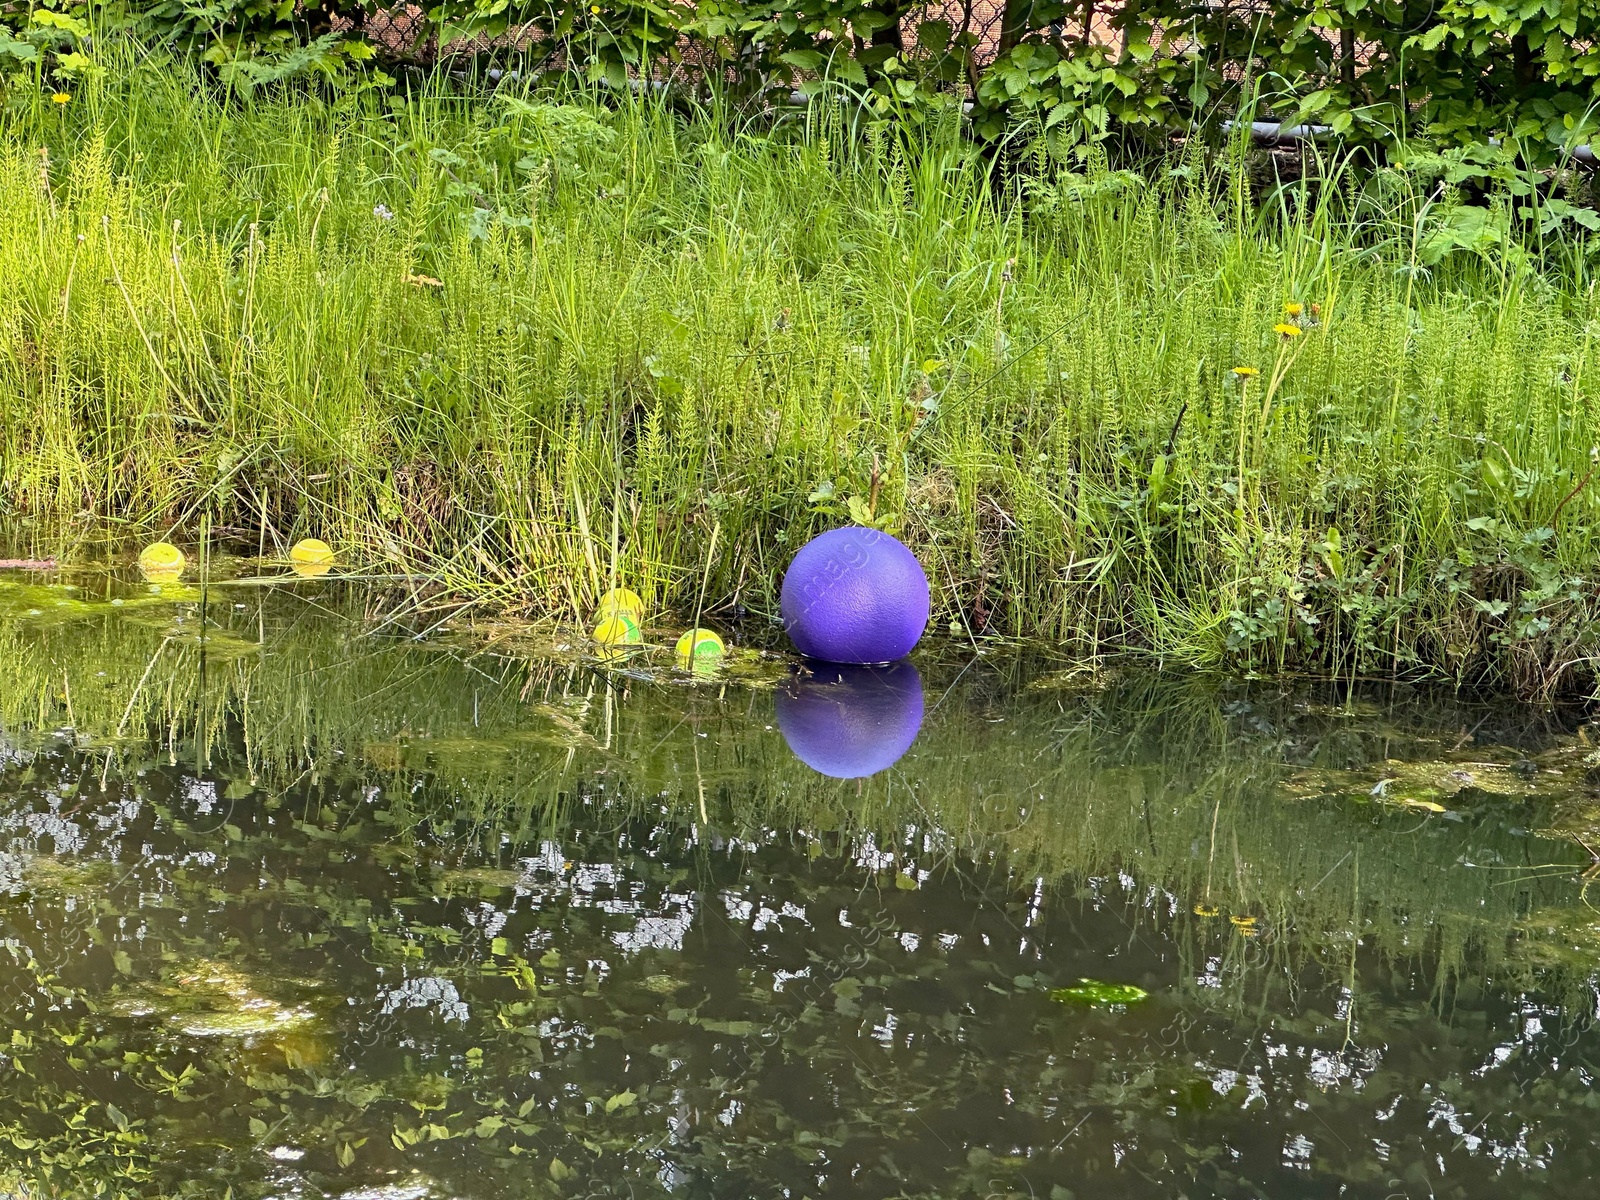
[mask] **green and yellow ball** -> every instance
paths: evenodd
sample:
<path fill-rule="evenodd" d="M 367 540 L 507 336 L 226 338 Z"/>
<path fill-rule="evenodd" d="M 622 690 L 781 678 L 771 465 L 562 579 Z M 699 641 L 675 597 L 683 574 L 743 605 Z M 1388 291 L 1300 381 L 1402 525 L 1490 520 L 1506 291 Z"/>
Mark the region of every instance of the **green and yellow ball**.
<path fill-rule="evenodd" d="M 724 658 L 726 649 L 720 637 L 713 631 L 702 628 L 695 628 L 684 633 L 676 643 L 675 654 L 678 665 L 682 668 L 697 672 L 713 670 Z"/>
<path fill-rule="evenodd" d="M 601 620 L 594 630 L 592 636 L 594 641 L 601 646 L 637 645 L 642 641 L 641 631 L 637 623 L 627 614 L 617 613 Z"/>
<path fill-rule="evenodd" d="M 327 574 L 334 564 L 335 554 L 328 544 L 316 538 L 307 538 L 298 542 L 292 547 L 289 557 L 291 569 L 298 575 L 305 577 L 319 577 Z"/>
<path fill-rule="evenodd" d="M 597 647 L 598 657 L 602 662 L 611 663 L 624 659 L 631 655 L 642 642 L 642 635 L 638 625 L 629 617 L 620 613 L 605 618 L 597 624 L 591 635 Z"/>
<path fill-rule="evenodd" d="M 145 547 L 139 555 L 138 565 L 145 578 L 153 582 L 167 582 L 177 580 L 186 568 L 187 559 L 183 552 L 169 542 L 159 541 Z"/>
<path fill-rule="evenodd" d="M 616 616 L 625 616 L 637 626 L 643 624 L 644 608 L 642 599 L 632 590 L 625 588 L 616 588 L 609 591 L 600 599 L 596 612 L 597 617 L 602 620 Z"/>

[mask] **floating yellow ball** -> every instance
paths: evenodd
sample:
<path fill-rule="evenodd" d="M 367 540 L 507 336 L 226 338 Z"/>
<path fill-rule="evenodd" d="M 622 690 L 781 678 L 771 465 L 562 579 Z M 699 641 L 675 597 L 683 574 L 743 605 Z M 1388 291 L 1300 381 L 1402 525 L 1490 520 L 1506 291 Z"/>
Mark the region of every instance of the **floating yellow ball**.
<path fill-rule="evenodd" d="M 679 666 L 696 671 L 713 669 L 726 653 L 726 648 L 718 635 L 709 629 L 695 628 L 686 632 L 676 643 L 675 652 Z"/>
<path fill-rule="evenodd" d="M 619 613 L 603 619 L 593 631 L 593 640 L 603 646 L 617 646 L 639 644 L 642 639 L 640 630 L 636 622 L 626 615 Z"/>
<path fill-rule="evenodd" d="M 602 619 L 619 615 L 628 616 L 636 626 L 643 623 L 644 606 L 641 598 L 632 590 L 625 588 L 617 588 L 609 591 L 601 598 L 597 607 L 597 616 Z"/>
<path fill-rule="evenodd" d="M 305 577 L 319 577 L 327 574 L 334 564 L 334 552 L 328 544 L 316 538 L 307 538 L 296 543 L 292 548 L 289 555 L 291 569 L 298 575 Z"/>
<path fill-rule="evenodd" d="M 187 563 L 185 554 L 171 543 L 157 542 L 149 545 L 141 551 L 138 561 L 141 572 L 149 580 L 159 582 L 177 580 L 181 575 Z"/>

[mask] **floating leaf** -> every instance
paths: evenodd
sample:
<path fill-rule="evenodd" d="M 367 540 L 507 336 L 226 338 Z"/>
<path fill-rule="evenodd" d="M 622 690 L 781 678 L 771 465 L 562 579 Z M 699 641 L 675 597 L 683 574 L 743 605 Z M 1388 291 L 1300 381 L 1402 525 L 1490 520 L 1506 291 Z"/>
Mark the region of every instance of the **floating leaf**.
<path fill-rule="evenodd" d="M 1148 999 L 1149 992 L 1132 984 L 1116 984 L 1082 978 L 1074 987 L 1055 989 L 1049 993 L 1051 999 L 1062 1004 L 1076 1004 L 1094 1007 L 1130 1005 Z"/>

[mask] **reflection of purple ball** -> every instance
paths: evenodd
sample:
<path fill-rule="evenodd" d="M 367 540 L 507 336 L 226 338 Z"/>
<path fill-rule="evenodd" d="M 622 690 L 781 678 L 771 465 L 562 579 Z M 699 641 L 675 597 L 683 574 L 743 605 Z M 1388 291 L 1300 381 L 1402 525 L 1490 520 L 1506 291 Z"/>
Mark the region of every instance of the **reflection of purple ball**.
<path fill-rule="evenodd" d="M 801 654 L 828 662 L 871 664 L 892 662 L 908 654 L 920 638 L 929 617 L 930 601 L 928 580 L 917 558 L 895 538 L 872 528 L 853 526 L 825 532 L 807 543 L 796 555 L 783 579 L 780 605 L 786 631 Z"/>
<path fill-rule="evenodd" d="M 886 667 L 818 666 L 812 673 L 795 677 L 776 692 L 777 725 L 795 755 L 821 774 L 836 778 L 858 778 L 875 774 L 896 762 L 914 742 L 923 719 L 924 705 L 921 678 L 911 662 L 899 662 Z"/>

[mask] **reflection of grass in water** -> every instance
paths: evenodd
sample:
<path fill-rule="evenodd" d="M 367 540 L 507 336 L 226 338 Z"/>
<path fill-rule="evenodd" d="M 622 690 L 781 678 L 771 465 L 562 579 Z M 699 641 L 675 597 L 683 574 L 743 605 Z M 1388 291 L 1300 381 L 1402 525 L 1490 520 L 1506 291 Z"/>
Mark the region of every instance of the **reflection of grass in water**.
<path fill-rule="evenodd" d="M 1552 904 L 1535 910 L 1517 924 L 1514 933 L 1524 945 L 1523 955 L 1529 964 L 1560 977 L 1592 980 L 1600 966 L 1600 913 L 1591 907 L 1569 907 Z"/>
<path fill-rule="evenodd" d="M 703 1001 L 705 961 L 690 952 L 628 963 L 604 929 L 565 920 L 560 903 L 539 906 L 548 962 L 519 947 L 474 940 L 464 919 L 443 923 L 425 907 L 428 896 L 454 899 L 458 915 L 483 896 L 500 909 L 543 832 L 579 863 L 610 862 L 621 832 L 629 836 L 624 875 L 659 867 L 685 890 L 719 886 L 714 874 L 695 879 L 686 826 L 700 821 L 691 737 L 696 733 L 712 830 L 763 842 L 792 824 L 819 855 L 852 857 L 869 831 L 892 861 L 874 881 L 889 892 L 885 908 L 923 898 L 891 890 L 911 863 L 942 872 L 970 869 L 955 852 L 999 851 L 992 876 L 979 864 L 980 886 L 996 907 L 1034 888 L 1035 873 L 1101 878 L 1101 897 L 1163 924 L 1192 957 L 1185 974 L 1217 957 L 1224 986 L 1125 1007 L 1066 1010 L 1050 1004 L 1044 987 L 1072 983 L 1075 973 L 998 997 L 987 1022 L 1018 1021 L 1012 1055 L 979 1064 L 988 1047 L 951 1043 L 947 1063 L 872 1062 L 872 1092 L 852 1078 L 847 1036 L 831 1051 L 848 1096 L 892 1097 L 881 1112 L 935 1111 L 965 1096 L 975 1078 L 1012 1088 L 1023 1106 L 1066 1090 L 1070 1104 L 1151 1129 L 1151 1114 L 1239 1108 L 1243 1088 L 1221 1097 L 1188 1048 L 1136 1036 L 1154 1017 L 1180 1010 L 1234 1030 L 1269 1013 L 1281 1036 L 1313 1048 L 1328 1044 L 1318 1014 L 1277 1000 L 1297 982 L 1279 968 L 1308 954 L 1341 967 L 1353 928 L 1376 942 L 1383 921 L 1415 940 L 1380 950 L 1422 959 L 1416 947 L 1455 936 L 1462 955 L 1494 948 L 1493 924 L 1506 910 L 1482 872 L 1456 868 L 1455 891 L 1405 873 L 1448 869 L 1450 854 L 1507 852 L 1524 843 L 1493 819 L 1506 802 L 1471 793 L 1450 801 L 1460 823 L 1385 806 L 1364 789 L 1386 757 L 1441 756 L 1457 738 L 1450 709 L 1394 714 L 1411 731 L 1212 695 L 1139 685 L 1061 705 L 1037 694 L 1015 702 L 1010 679 L 972 672 L 929 722 L 928 740 L 891 775 L 859 786 L 824 781 L 800 767 L 765 726 L 766 698 L 735 690 L 656 693 L 644 685 L 607 705 L 603 684 L 564 665 L 452 660 L 438 649 L 401 645 L 365 650 L 340 627 L 270 628 L 265 653 L 231 665 L 200 689 L 193 660 L 162 656 L 144 684 L 162 696 L 149 731 L 189 763 L 210 745 L 219 798 L 224 778 L 248 778 L 248 728 L 261 789 L 241 788 L 234 817 L 247 830 L 224 847 L 212 812 L 204 823 L 183 805 L 183 771 L 155 772 L 141 791 L 170 840 L 161 850 L 218 850 L 247 862 L 293 862 L 269 887 L 232 870 L 215 933 L 247 929 L 246 942 L 275 954 L 285 927 L 371 929 L 373 957 L 462 982 L 476 1025 L 437 1024 L 397 1061 L 364 1061 L 360 1071 L 283 1069 L 315 1065 L 315 1021 L 241 1056 L 245 1040 L 211 1028 L 184 1031 L 162 1008 L 133 1019 L 163 1048 L 180 1047 L 202 1076 L 184 1104 L 154 1106 L 149 1093 L 135 1114 L 156 1110 L 145 1152 L 165 1181 L 177 1141 L 232 1148 L 235 1166 L 279 1144 L 322 1152 L 318 1169 L 362 1137 L 355 1171 L 420 1161 L 443 1173 L 487 1159 L 507 1142 L 529 1070 L 558 1072 L 530 1032 L 548 1018 L 645 1036 L 673 1054 L 753 1043 L 771 1009 L 692 1012 Z M 598 1179 L 623 1156 L 657 1144 L 678 1104 L 663 1091 L 608 1109 L 632 1085 L 598 1065 L 598 1056 L 563 1052 L 558 1065 L 593 1103 L 577 1102 L 562 1131 L 518 1132 L 522 1145 L 556 1148 Z M 180 953 L 154 985 L 125 985 L 135 999 L 182 1006 L 172 991 L 215 970 L 186 941 L 176 916 L 212 902 L 213 876 L 174 877 L 173 901 L 155 921 L 151 960 L 163 942 Z M 796 885 L 825 915 L 834 894 L 854 895 L 863 871 L 774 853 L 750 872 L 772 897 Z M 754 1110 L 725 1130 L 708 1114 L 705 1135 L 685 1151 L 724 1171 L 729 1152 L 774 1155 L 793 1115 Z M 1414 1038 L 1437 1027 L 1410 1004 L 1357 999 L 1363 1047 Z M 207 1004 L 226 1011 L 242 995 L 293 1008 L 296 988 L 253 971 L 226 982 Z M 558 730 L 545 705 L 583 732 L 570 763 L 558 739 L 506 753 L 528 729 Z M 1076 1049 L 1110 1050 L 1097 1063 L 1092 1081 L 1066 1087 L 1053 1072 Z M 771 1053 L 794 1057 L 831 1053 L 803 1018 Z M 1295 770 L 1324 770 L 1328 795 L 1287 800 L 1278 784 Z M 1012 1142 L 975 1145 L 985 1178 L 1023 1168 L 1005 1157 Z M 864 1009 L 873 973 L 896 977 L 893 955 L 847 974 Z M 1535 1131 L 1562 1128 L 1547 1095 L 1516 1111 Z M 833 948 L 853 935 L 836 927 L 807 934 L 807 947 Z M 392 833 L 343 834 L 375 814 L 397 818 Z M 125 671 L 142 673 L 158 631 L 128 651 Z M 526 1179 L 531 1157 L 496 1162 L 496 1180 Z M 1165 885 L 1183 899 L 1170 917 L 1143 889 Z M 55 782 L 43 776 L 18 789 L 39 808 Z M 126 677 L 102 710 L 114 721 L 136 681 Z M 257 905 L 289 906 L 289 922 L 252 920 Z M 907 844 L 907 831 L 946 836 L 943 850 Z M 213 1098 L 255 1094 L 213 1122 Z M 360 875 L 363 854 L 399 871 L 377 878 Z M 1539 895 L 1558 910 L 1571 891 L 1546 881 Z M 424 902 L 387 913 L 363 902 L 393 897 Z M 1228 914 L 1260 915 L 1257 936 L 1245 937 Z M 661 824 L 675 848 L 638 852 Z M 565 1148 L 583 1137 L 604 1148 L 582 1161 Z M 319 851 L 337 847 L 350 872 L 326 869 Z M 55 659 L 73 672 L 70 644 L 52 635 Z M 40 1095 L 42 1071 L 18 1083 L 13 1094 Z M 602 982 L 585 971 L 600 956 L 617 970 Z M 1433 1078 L 1468 1079 L 1458 1056 Z M 504 1195 L 449 1180 L 453 1195 Z M 1218 916 L 1193 915 L 1191 902 L 1209 895 Z M 545 859 L 546 876 L 567 876 L 573 864 Z M 1139 881 L 1124 893 L 1113 872 L 1121 866 Z M 183 1065 L 168 1049 L 157 1063 L 177 1075 Z M 88 785 L 65 805 L 101 802 Z M 968 941 L 954 963 L 986 958 Z M 1122 983 L 1112 959 L 1094 973 Z M 140 1086 L 171 1086 L 150 1068 Z M 505 1121 L 496 1142 L 478 1122 Z M 701 1082 L 693 1065 L 672 1086 Z M 473 756 L 475 729 L 492 751 Z M 131 739 L 116 754 L 136 766 Z"/>
<path fill-rule="evenodd" d="M 847 854 L 865 833 L 893 860 L 883 881 L 907 868 L 1000 850 L 1019 885 L 1034 877 L 1114 880 L 1118 871 L 1179 898 L 1167 921 L 1191 927 L 1195 945 L 1252 941 L 1256 961 L 1310 953 L 1343 962 L 1352 928 L 1391 955 L 1438 954 L 1444 979 L 1474 952 L 1494 963 L 1523 953 L 1524 938 L 1505 937 L 1533 909 L 1572 906 L 1576 849 L 1511 831 L 1536 826 L 1556 798 L 1572 803 L 1575 773 L 1561 776 L 1482 761 L 1485 751 L 1451 752 L 1464 719 L 1459 707 L 1418 704 L 1352 716 L 1350 708 L 1267 703 L 1247 712 L 1206 688 L 1134 681 L 1112 692 L 1036 688 L 1016 695 L 1001 666 L 973 676 L 931 715 L 920 745 L 893 770 L 858 787 L 824 781 L 793 759 L 773 730 L 767 697 L 749 689 L 673 691 L 597 674 L 570 660 L 517 661 L 367 636 L 358 627 L 276 600 L 264 613 L 215 606 L 209 646 L 262 645 L 260 654 L 209 657 L 202 687 L 197 639 L 105 616 L 35 630 L 0 623 L 0 657 L 18 667 L 0 683 L 0 719 L 15 732 L 57 728 L 70 714 L 82 744 L 115 744 L 118 728 L 141 736 L 108 753 L 106 772 L 133 765 L 153 740 L 170 761 L 202 762 L 256 784 L 268 797 L 313 780 L 384 789 L 383 817 L 401 838 L 420 821 L 523 844 L 582 823 L 607 826 L 644 813 L 674 824 L 703 819 L 730 833 L 800 827 L 827 854 Z M 1123 898 L 1153 915 L 1166 902 L 1141 891 Z M 941 844 L 905 844 L 911 827 Z M 1455 811 L 1407 806 L 1407 796 Z"/>

